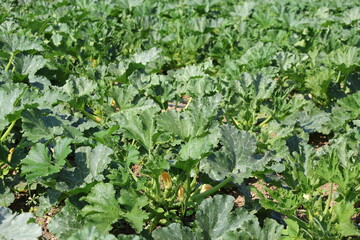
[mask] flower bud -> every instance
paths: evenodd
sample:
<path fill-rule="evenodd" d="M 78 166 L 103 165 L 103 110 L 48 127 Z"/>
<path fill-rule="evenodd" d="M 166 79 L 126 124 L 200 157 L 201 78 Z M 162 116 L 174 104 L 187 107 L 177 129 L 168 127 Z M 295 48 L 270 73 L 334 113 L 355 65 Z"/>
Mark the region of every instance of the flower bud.
<path fill-rule="evenodd" d="M 164 185 L 165 189 L 170 189 L 172 186 L 172 182 L 170 176 L 168 172 L 163 172 L 162 174 L 161 172 L 160 178 L 162 181 Z"/>
<path fill-rule="evenodd" d="M 303 194 L 303 196 L 306 200 L 310 200 L 311 197 L 310 194 Z"/>
<path fill-rule="evenodd" d="M 181 185 L 178 191 L 178 199 L 181 201 L 185 200 L 184 199 L 184 187 L 182 186 Z"/>
<path fill-rule="evenodd" d="M 12 158 L 12 156 L 15 150 L 16 149 L 12 148 L 9 150 L 9 153 L 7 158 L 8 162 L 10 162 Z"/>
<path fill-rule="evenodd" d="M 210 184 L 203 184 L 201 187 L 200 193 L 202 193 L 213 188 Z"/>

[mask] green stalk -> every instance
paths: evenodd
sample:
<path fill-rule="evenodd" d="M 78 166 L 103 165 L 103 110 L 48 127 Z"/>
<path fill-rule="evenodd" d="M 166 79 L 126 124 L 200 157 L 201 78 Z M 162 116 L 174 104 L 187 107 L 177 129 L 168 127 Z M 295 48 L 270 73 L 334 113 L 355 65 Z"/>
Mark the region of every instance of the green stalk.
<path fill-rule="evenodd" d="M 155 190 L 156 197 L 159 198 L 160 195 L 161 197 L 161 190 L 159 180 L 158 178 L 154 178 Z"/>
<path fill-rule="evenodd" d="M 190 190 L 194 189 L 196 185 L 197 175 L 198 174 L 195 174 L 191 183 L 190 184 Z"/>
<path fill-rule="evenodd" d="M 228 183 L 234 178 L 230 177 L 229 177 L 225 179 L 225 180 L 218 184 L 214 187 L 202 193 L 194 195 L 190 197 L 190 200 L 194 201 L 198 200 L 202 198 L 204 198 L 213 194 Z"/>
<path fill-rule="evenodd" d="M 5 69 L 5 71 L 8 71 L 11 65 L 16 54 L 13 52 L 10 57 L 9 61 Z"/>
<path fill-rule="evenodd" d="M 161 217 L 159 216 L 155 216 L 155 217 L 152 221 L 150 225 L 148 227 L 149 232 L 152 232 L 153 230 L 157 225 L 161 219 Z"/>
<path fill-rule="evenodd" d="M 256 130 L 261 128 L 264 124 L 266 124 L 272 119 L 272 115 L 269 115 L 266 119 L 257 126 Z"/>
<path fill-rule="evenodd" d="M 191 192 L 190 185 L 191 185 L 190 180 L 190 172 L 191 171 L 187 172 L 187 175 L 185 183 L 185 198 L 183 203 L 185 207 L 186 205 L 187 207 L 188 200 L 189 202 L 189 198 L 188 195 L 189 197 Z M 182 215 L 185 216 L 186 208 L 184 208 L 186 207 L 182 208 Z"/>
<path fill-rule="evenodd" d="M 241 129 L 241 127 L 237 120 L 233 117 L 231 117 L 232 120 L 235 124 L 238 129 Z"/>
<path fill-rule="evenodd" d="M 339 82 L 341 74 L 341 71 L 339 71 L 338 74 L 336 81 L 337 82 Z"/>
<path fill-rule="evenodd" d="M 189 100 L 184 108 L 184 110 L 186 110 L 191 102 L 192 101 L 192 97 L 190 97 Z"/>
<path fill-rule="evenodd" d="M 325 208 L 324 213 L 323 212 L 324 217 L 326 216 L 330 207 L 331 199 L 332 199 L 333 189 L 333 183 L 331 183 L 330 187 L 330 191 L 328 197 Z"/>
<path fill-rule="evenodd" d="M 15 124 L 17 120 L 13 120 L 15 121 L 12 121 L 10 125 L 6 131 L 2 136 L 0 140 L 0 143 L 4 141 L 7 136 L 8 136 Z"/>
<path fill-rule="evenodd" d="M 97 123 L 100 123 L 102 119 L 99 117 L 89 113 L 85 110 L 81 109 L 83 110 L 80 110 L 85 116 Z"/>
<path fill-rule="evenodd" d="M 127 166 L 128 171 L 136 183 L 138 181 L 137 177 L 135 175 L 129 166 L 128 168 Z"/>

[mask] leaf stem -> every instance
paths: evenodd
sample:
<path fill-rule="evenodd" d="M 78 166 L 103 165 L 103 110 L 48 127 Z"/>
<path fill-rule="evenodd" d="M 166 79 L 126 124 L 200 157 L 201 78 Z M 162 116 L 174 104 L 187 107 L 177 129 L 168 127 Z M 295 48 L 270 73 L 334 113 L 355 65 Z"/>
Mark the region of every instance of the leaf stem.
<path fill-rule="evenodd" d="M 339 71 L 338 74 L 336 81 L 338 83 L 340 79 L 341 75 L 341 71 Z"/>
<path fill-rule="evenodd" d="M 151 223 L 148 227 L 149 232 L 152 232 L 153 230 L 159 222 L 161 219 L 161 217 L 157 215 L 156 217 L 155 215 L 154 221 L 153 219 Z"/>
<path fill-rule="evenodd" d="M 81 109 L 80 111 L 87 117 L 92 120 L 96 122 L 97 123 L 101 123 L 101 120 L 103 120 L 99 117 L 95 115 L 89 113 L 85 110 Z"/>
<path fill-rule="evenodd" d="M 11 65 L 16 54 L 13 52 L 12 52 L 8 63 L 5 69 L 5 71 L 8 71 Z"/>
<path fill-rule="evenodd" d="M 266 124 L 272 119 L 272 115 L 269 115 L 266 119 L 257 126 L 256 130 L 260 128 L 265 124 Z"/>
<path fill-rule="evenodd" d="M 192 97 L 190 97 L 185 107 L 184 106 L 184 110 L 186 110 L 191 102 L 192 101 Z"/>
<path fill-rule="evenodd" d="M 190 200 L 191 199 L 193 201 L 200 200 L 198 199 L 204 198 L 213 194 L 228 183 L 234 179 L 231 177 L 229 177 L 225 179 L 225 180 L 218 184 L 214 187 L 202 193 L 191 196 Z"/>
<path fill-rule="evenodd" d="M 0 143 L 4 141 L 7 136 L 8 136 L 15 124 L 17 120 L 13 120 L 8 128 L 5 133 L 1 136 Z"/>
<path fill-rule="evenodd" d="M 231 117 L 232 120 L 235 124 L 238 129 L 241 129 L 239 122 L 233 117 Z"/>
<path fill-rule="evenodd" d="M 325 208 L 323 215 L 326 216 L 330 207 L 331 199 L 332 201 L 333 187 L 333 183 L 331 183 L 330 187 L 330 191 L 328 197 Z"/>

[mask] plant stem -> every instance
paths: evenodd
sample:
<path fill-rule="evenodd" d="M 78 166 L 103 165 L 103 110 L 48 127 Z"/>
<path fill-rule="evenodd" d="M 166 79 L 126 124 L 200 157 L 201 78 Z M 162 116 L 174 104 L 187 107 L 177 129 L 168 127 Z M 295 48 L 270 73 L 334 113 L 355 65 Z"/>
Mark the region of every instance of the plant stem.
<path fill-rule="evenodd" d="M 231 117 L 232 120 L 235 124 L 238 129 L 242 129 L 241 128 L 237 120 L 233 117 Z"/>
<path fill-rule="evenodd" d="M 272 119 L 272 115 L 269 115 L 266 119 L 257 126 L 256 130 L 260 128 L 265 124 L 266 124 Z"/>
<path fill-rule="evenodd" d="M 0 140 L 0 143 L 4 141 L 7 136 L 8 136 L 15 124 L 17 120 L 13 120 L 10 125 L 6 131 L 2 136 Z"/>
<path fill-rule="evenodd" d="M 5 71 L 8 71 L 12 63 L 15 56 L 15 54 L 16 53 L 12 52 L 8 63 L 5 69 Z"/>
<path fill-rule="evenodd" d="M 326 216 L 330 207 L 331 199 L 332 201 L 333 187 L 333 183 L 331 183 L 330 188 L 330 190 L 327 201 L 324 212 L 324 217 Z"/>
<path fill-rule="evenodd" d="M 191 190 L 195 188 L 197 179 L 197 174 L 194 174 L 194 176 L 192 182 L 190 184 L 190 188 Z"/>
<path fill-rule="evenodd" d="M 159 178 L 154 178 L 155 188 L 156 197 L 159 198 L 161 195 L 161 190 L 159 180 Z"/>
<path fill-rule="evenodd" d="M 339 71 L 338 74 L 336 81 L 338 83 L 340 79 L 341 73 L 341 71 Z"/>
<path fill-rule="evenodd" d="M 131 169 L 132 168 L 128 167 L 127 168 L 130 174 L 136 183 L 138 180 L 134 173 Z"/>
<path fill-rule="evenodd" d="M 153 230 L 159 222 L 161 219 L 161 217 L 159 216 L 155 216 L 155 217 L 154 219 L 148 227 L 149 232 L 152 232 Z"/>
<path fill-rule="evenodd" d="M 98 123 L 102 123 L 101 122 L 102 119 L 99 117 L 95 115 L 89 113 L 85 110 L 81 110 L 81 111 L 85 116 L 94 121 Z"/>
<path fill-rule="evenodd" d="M 184 110 L 186 110 L 191 102 L 192 101 L 192 97 L 190 97 L 185 107 L 184 106 Z"/>
<path fill-rule="evenodd" d="M 234 178 L 230 177 L 229 177 L 225 179 L 225 180 L 218 184 L 214 187 L 202 193 L 191 196 L 190 200 L 195 201 L 199 199 L 204 198 L 213 194 L 228 183 Z"/>

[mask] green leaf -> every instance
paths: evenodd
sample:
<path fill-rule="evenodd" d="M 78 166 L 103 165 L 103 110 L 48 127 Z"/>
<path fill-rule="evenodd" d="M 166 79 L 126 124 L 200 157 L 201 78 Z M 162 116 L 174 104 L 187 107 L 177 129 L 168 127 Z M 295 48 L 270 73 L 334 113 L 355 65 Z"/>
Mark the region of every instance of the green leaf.
<path fill-rule="evenodd" d="M 253 172 L 262 170 L 269 161 L 270 159 L 266 156 L 260 159 L 256 159 L 253 155 L 256 148 L 256 139 L 249 133 L 244 131 L 240 131 L 233 126 L 225 125 L 221 128 L 222 137 L 219 139 L 223 147 L 218 151 L 203 162 L 201 167 L 204 172 L 208 173 L 211 178 L 218 181 L 222 180 L 228 177 L 233 177 L 233 181 L 239 184 L 246 178 L 250 177 Z"/>
<path fill-rule="evenodd" d="M 196 78 L 191 78 L 187 84 L 186 89 L 187 87 L 187 92 L 192 96 L 204 97 L 205 96 L 208 94 L 210 94 L 216 90 L 216 86 L 215 83 L 216 83 L 215 79 L 208 76 L 204 77 Z"/>
<path fill-rule="evenodd" d="M 349 25 L 353 23 L 354 22 L 358 21 L 360 18 L 360 7 L 353 5 L 355 6 L 348 10 L 344 12 L 343 11 L 343 16 L 341 20 L 346 24 Z"/>
<path fill-rule="evenodd" d="M 270 219 L 266 219 L 263 228 L 261 228 L 256 216 L 248 212 L 243 208 L 236 208 L 233 212 L 234 202 L 234 197 L 227 195 L 217 195 L 212 198 L 208 198 L 202 201 L 196 214 L 195 224 L 193 229 L 174 223 L 166 227 L 155 230 L 152 235 L 155 240 L 160 239 L 208 239 L 212 240 L 229 239 L 259 239 L 263 240 L 272 239 L 280 239 L 281 235 L 282 226 L 275 221 Z"/>
<path fill-rule="evenodd" d="M 72 204 L 71 204 L 69 200 L 65 200 L 65 205 L 61 210 L 61 212 L 57 213 L 51 220 L 48 224 L 48 228 L 49 230 L 53 235 L 59 239 L 66 239 L 71 236 L 74 232 L 79 230 L 83 228 L 83 221 L 80 215 L 80 213 L 79 209 Z"/>
<path fill-rule="evenodd" d="M 33 182 L 38 179 L 56 173 L 60 171 L 62 166 L 65 164 L 65 159 L 54 159 L 58 161 L 53 162 L 51 157 L 49 153 L 49 149 L 43 144 L 39 143 L 32 147 L 29 153 L 23 161 L 22 159 L 22 173 L 28 181 Z"/>
<path fill-rule="evenodd" d="M 0 180 L 0 206 L 8 207 L 15 199 L 15 197 L 13 193 L 11 192 L 10 188 L 5 185 L 4 186 L 3 180 Z"/>
<path fill-rule="evenodd" d="M 115 223 L 117 220 L 123 216 L 123 212 L 121 211 L 117 200 L 115 197 L 115 191 L 113 185 L 109 183 L 99 183 L 94 186 L 89 195 L 87 195 L 81 199 L 89 203 L 89 205 L 86 205 L 82 210 L 82 214 L 85 218 L 89 226 L 96 226 L 100 233 L 106 233 L 112 229 L 111 224 Z"/>
<path fill-rule="evenodd" d="M 99 233 L 95 226 L 91 227 L 90 227 L 82 229 L 72 234 L 68 239 L 69 240 L 79 240 L 83 239 L 90 240 L 96 240 L 100 239 L 105 240 L 115 240 L 117 239 L 114 235 L 110 234 L 102 235 L 104 234 Z"/>
<path fill-rule="evenodd" d="M 131 235 L 119 234 L 118 237 L 118 239 L 123 240 L 147 240 L 147 238 L 145 238 L 140 235 Z"/>
<path fill-rule="evenodd" d="M 241 75 L 240 79 L 235 80 L 231 81 L 231 86 L 235 93 L 239 94 L 244 99 L 249 98 L 255 100 L 255 102 L 264 100 L 270 98 L 276 86 L 276 82 L 268 76 L 264 76 L 260 74 L 254 75 L 246 72 Z"/>
<path fill-rule="evenodd" d="M 121 87 L 115 87 L 111 89 L 110 94 L 110 95 L 114 100 L 116 104 L 116 108 L 117 107 L 121 110 L 119 111 L 133 107 L 134 105 L 133 101 L 138 92 L 132 85 L 126 85 Z"/>
<path fill-rule="evenodd" d="M 248 239 L 265 240 L 271 239 L 272 240 L 276 240 L 281 239 L 281 237 L 283 226 L 279 224 L 274 220 L 272 219 L 266 218 L 264 222 L 263 227 L 261 228 L 259 223 L 257 220 L 253 221 L 247 221 L 242 225 L 240 233 L 245 233 L 248 237 Z"/>
<path fill-rule="evenodd" d="M 208 58 L 206 61 L 200 64 L 196 65 L 189 65 L 181 69 L 180 69 L 173 73 L 173 78 L 175 78 L 177 82 L 181 83 L 184 85 L 184 89 L 179 90 L 179 93 L 182 94 L 186 92 L 187 92 L 188 85 L 192 80 L 196 81 L 196 80 L 204 78 L 204 79 L 208 79 L 209 75 L 205 72 L 210 69 L 211 69 L 212 65 L 212 61 Z M 190 86 L 192 85 L 191 83 Z M 180 87 L 179 85 L 178 88 Z"/>
<path fill-rule="evenodd" d="M 202 235 L 204 236 L 204 239 L 218 239 L 222 237 L 225 232 L 230 230 L 235 230 L 243 225 L 245 221 L 254 220 L 256 219 L 256 217 L 247 213 L 247 211 L 242 208 L 238 208 L 235 212 L 231 212 L 234 206 L 234 198 L 230 196 L 226 195 L 224 196 L 220 195 L 216 195 L 213 199 L 205 199 L 201 204 L 196 214 L 196 223 L 202 231 Z"/>
<path fill-rule="evenodd" d="M 185 240 L 183 239 L 190 240 L 195 240 L 200 239 L 200 234 L 195 233 L 188 227 L 180 225 L 182 224 L 177 223 L 173 223 L 168 226 L 168 227 L 156 229 L 152 234 L 152 237 L 156 240 L 170 239 L 175 240 Z"/>
<path fill-rule="evenodd" d="M 328 122 L 330 121 L 330 114 L 321 110 L 315 106 L 315 104 L 311 102 L 308 102 L 308 104 L 304 106 L 302 111 L 295 112 L 292 114 L 286 117 L 282 122 L 284 124 L 290 126 L 298 127 L 302 128 L 305 132 L 309 133 L 314 132 L 321 132 L 323 131 L 323 127 L 326 127 Z"/>
<path fill-rule="evenodd" d="M 256 195 L 261 198 L 260 199 L 261 206 L 266 209 L 270 209 L 281 213 L 288 216 L 292 216 L 305 200 L 303 196 L 300 194 L 296 194 L 289 190 L 281 188 L 282 189 L 273 190 L 269 188 L 265 187 L 263 189 L 268 192 L 271 198 L 272 199 L 267 199 L 263 194 L 256 189 L 252 189 L 257 193 Z M 278 202 L 274 202 L 275 199 Z"/>
<path fill-rule="evenodd" d="M 93 150 L 92 148 L 87 146 L 78 148 L 75 152 L 75 155 L 76 161 L 82 162 L 86 162 L 86 165 L 89 170 L 89 175 L 86 176 L 85 181 L 85 182 L 90 183 L 95 180 L 96 181 L 100 181 L 104 179 L 103 172 L 111 161 L 111 158 L 109 157 L 113 152 L 113 150 L 101 144 L 98 144 Z"/>
<path fill-rule="evenodd" d="M 339 48 L 330 53 L 330 60 L 336 64 L 340 70 L 346 74 L 346 75 L 350 73 L 357 66 L 359 66 L 360 56 L 360 48 L 359 48 L 352 46 L 346 46 L 342 48 Z"/>
<path fill-rule="evenodd" d="M 169 101 L 174 98 L 177 92 L 176 91 L 176 87 L 171 83 L 170 83 L 168 78 L 162 77 L 163 78 L 159 78 L 160 82 L 160 83 L 148 89 L 147 88 L 147 93 L 160 104 L 164 104 L 165 102 Z"/>
<path fill-rule="evenodd" d="M 31 213 L 12 214 L 11 210 L 5 207 L 0 207 L 0 239 L 11 239 L 32 240 L 36 240 L 42 235 L 42 231 L 41 226 L 35 223 L 29 223 L 30 218 L 31 220 L 35 216 Z"/>
<path fill-rule="evenodd" d="M 237 64 L 244 66 L 249 70 L 250 70 L 268 65 L 271 60 L 275 54 L 276 50 L 272 44 L 270 43 L 269 43 L 258 42 L 253 44 L 253 46 L 249 47 L 246 51 L 240 58 L 237 62 Z"/>
<path fill-rule="evenodd" d="M 160 128 L 175 135 L 179 136 L 184 139 L 188 138 L 192 133 L 191 134 L 192 130 L 191 120 L 189 115 L 188 112 L 182 113 L 178 113 L 178 112 L 174 110 L 170 110 L 163 113 L 159 115 L 157 119 L 157 123 L 159 127 Z"/>
<path fill-rule="evenodd" d="M 135 63 L 140 63 L 144 65 L 145 65 L 150 62 L 152 62 L 159 58 L 160 57 L 159 53 L 162 51 L 154 47 L 150 49 L 139 53 L 134 54 L 133 59 Z M 137 4 L 138 4 L 142 2 L 142 0 L 137 0 L 135 1 L 134 0 L 130 2 L 132 6 L 129 6 L 130 9 L 132 7 L 134 3 Z M 121 1 L 125 1 L 127 0 L 123 0 Z M 136 1 L 140 2 L 138 3 Z"/>
<path fill-rule="evenodd" d="M 63 38 L 64 37 L 60 34 L 56 33 L 54 34 L 53 34 L 51 38 L 53 42 L 53 43 L 55 46 L 59 46 L 60 45 Z"/>
<path fill-rule="evenodd" d="M 15 112 L 20 110 L 22 106 L 18 106 L 19 100 L 20 102 L 21 97 L 26 89 L 26 86 L 22 84 L 7 84 L 0 86 L 0 100 L 1 98 L 0 105 L 0 130 L 3 130 L 8 124 L 10 120 L 9 117 L 10 114 L 15 114 Z"/>
<path fill-rule="evenodd" d="M 28 138 L 30 141 L 37 142 L 42 139 L 47 140 L 53 138 L 58 135 L 62 135 L 63 129 L 59 127 L 62 127 L 62 122 L 58 118 L 54 116 L 48 115 L 44 111 L 37 109 L 29 109 L 22 112 L 22 127 L 24 131 L 23 136 Z"/>
<path fill-rule="evenodd" d="M 298 236 L 299 234 L 299 226 L 296 221 L 289 219 L 284 219 L 284 220 L 286 223 L 287 224 L 286 229 L 283 230 L 283 234 L 290 237 L 290 238 L 294 238 Z"/>
<path fill-rule="evenodd" d="M 337 218 L 337 224 L 335 224 L 335 228 L 336 228 L 338 232 L 340 232 L 342 237 L 353 236 L 360 236 L 360 231 L 356 228 L 351 220 L 351 218 L 356 212 L 353 206 L 354 204 L 350 202 L 348 202 L 342 201 L 342 202 L 335 204 L 333 207 L 335 213 Z"/>
<path fill-rule="evenodd" d="M 211 134 L 201 138 L 191 138 L 186 144 L 182 145 L 182 147 L 179 153 L 180 158 L 184 161 L 189 160 L 198 160 L 206 156 L 213 148 L 217 144 L 219 136 L 218 132 Z"/>
<path fill-rule="evenodd" d="M 70 145 L 72 139 L 64 138 L 57 142 L 55 148 L 54 146 L 54 151 L 53 155 L 54 159 L 58 161 L 62 161 L 65 160 L 68 155 L 69 154 L 71 153 L 71 149 L 69 145 Z"/>
<path fill-rule="evenodd" d="M 7 51 L 15 53 L 24 51 L 33 50 L 41 51 L 44 49 L 43 48 L 37 41 L 31 40 L 25 36 L 24 35 L 18 36 L 17 36 L 13 34 L 9 35 L 5 34 L 5 35 L 0 36 L 0 42 L 4 42 L 4 47 Z"/>
<path fill-rule="evenodd" d="M 15 58 L 14 64 L 16 71 L 16 73 L 18 73 L 22 75 L 29 75 L 33 76 L 40 69 L 44 67 L 47 62 L 46 58 L 45 60 L 41 55 L 36 55 L 32 56 L 28 55 L 22 55 Z"/>
<path fill-rule="evenodd" d="M 253 10 L 256 5 L 256 3 L 254 2 L 244 2 L 240 4 L 242 5 L 238 5 L 234 6 L 234 12 L 230 12 L 231 16 L 235 16 L 240 18 L 244 20 L 245 19 L 251 14 Z"/>
<path fill-rule="evenodd" d="M 193 101 L 190 106 L 188 111 L 186 111 L 179 113 L 174 110 L 165 112 L 159 115 L 157 119 L 157 123 L 160 128 L 168 132 L 180 137 L 185 140 L 191 137 L 201 136 L 208 132 L 216 124 L 212 125 L 212 121 L 217 114 L 218 107 L 221 99 L 221 95 L 215 95 L 215 96 L 198 99 Z"/>
<path fill-rule="evenodd" d="M 120 193 L 120 197 L 118 200 L 121 205 L 121 207 L 126 209 L 126 211 L 124 211 L 124 216 L 123 216 L 138 233 L 141 232 L 143 226 L 145 221 L 148 217 L 148 214 L 144 211 L 141 209 L 145 206 L 149 204 L 149 199 L 145 196 L 136 192 L 132 189 L 128 189 L 122 189 Z"/>
<path fill-rule="evenodd" d="M 143 3 L 143 0 L 120 0 L 118 3 L 121 8 L 129 9 L 129 10 L 134 7 L 139 6 Z"/>
<path fill-rule="evenodd" d="M 70 191 L 75 192 L 82 191 L 90 187 L 96 182 L 94 181 L 100 181 L 104 179 L 103 172 L 108 166 L 111 161 L 109 155 L 113 153 L 113 150 L 101 144 L 93 148 L 87 146 L 85 147 L 79 147 L 75 152 L 75 158 L 76 168 L 70 168 L 65 166 L 59 174 L 56 184 L 56 189 L 60 191 Z"/>
<path fill-rule="evenodd" d="M 118 120 L 121 128 L 125 130 L 125 136 L 129 138 L 137 140 L 144 147 L 149 151 L 153 148 L 157 136 L 156 133 L 157 133 L 155 125 L 155 115 L 159 109 L 153 107 L 140 112 L 131 111 L 127 111 L 118 116 Z"/>
<path fill-rule="evenodd" d="M 326 100 L 327 100 L 328 94 L 328 89 L 330 84 L 334 78 L 335 76 L 335 71 L 331 69 L 322 68 L 313 75 L 310 76 L 305 79 L 305 85 L 310 91 L 313 96 L 319 98 Z"/>
<path fill-rule="evenodd" d="M 305 61 L 308 57 L 307 55 L 303 55 L 291 53 L 292 52 L 280 52 L 276 54 L 275 58 L 277 62 L 277 63 L 281 70 L 285 71 L 289 70 L 293 67 L 295 67 Z"/>
<path fill-rule="evenodd" d="M 95 82 L 89 79 L 82 77 L 80 77 L 70 76 L 66 83 L 62 88 L 63 90 L 71 96 L 75 95 L 76 96 L 84 96 L 89 95 L 96 89 L 97 85 Z"/>
<path fill-rule="evenodd" d="M 340 128 L 346 123 L 352 120 L 354 120 L 360 117 L 360 91 L 358 91 L 358 92 L 348 95 L 344 98 L 342 98 L 338 100 L 336 105 L 333 107 L 332 112 L 331 120 L 329 125 L 327 126 L 331 129 L 336 129 Z"/>

